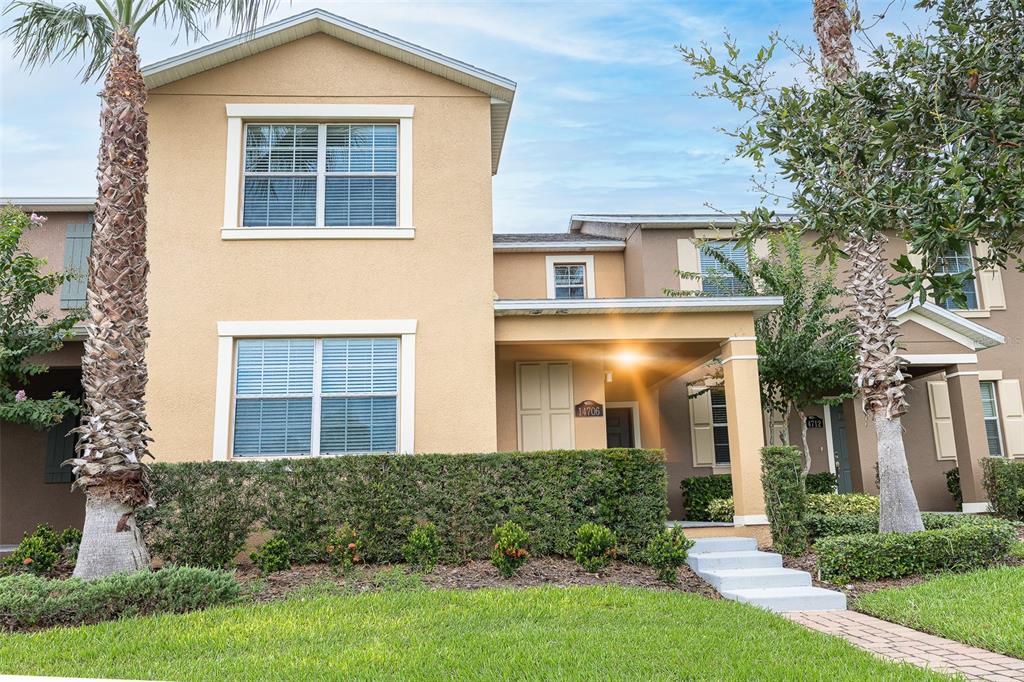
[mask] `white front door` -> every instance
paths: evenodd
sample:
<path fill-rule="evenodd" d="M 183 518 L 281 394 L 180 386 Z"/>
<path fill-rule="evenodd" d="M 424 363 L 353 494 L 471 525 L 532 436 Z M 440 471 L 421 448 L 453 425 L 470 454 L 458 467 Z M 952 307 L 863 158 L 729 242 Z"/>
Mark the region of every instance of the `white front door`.
<path fill-rule="evenodd" d="M 517 413 L 519 450 L 524 452 L 540 450 L 571 449 L 574 445 L 572 366 L 570 362 L 523 362 L 517 364 Z"/>

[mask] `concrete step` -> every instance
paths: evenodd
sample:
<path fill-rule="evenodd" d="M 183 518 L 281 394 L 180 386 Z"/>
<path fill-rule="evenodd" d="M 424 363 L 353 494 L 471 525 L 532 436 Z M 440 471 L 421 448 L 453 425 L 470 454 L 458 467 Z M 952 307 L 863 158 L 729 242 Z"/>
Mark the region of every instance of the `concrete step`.
<path fill-rule="evenodd" d="M 743 537 L 710 537 L 696 539 L 694 544 L 689 550 L 688 554 L 696 554 L 712 552 L 739 551 L 753 551 L 757 550 L 757 544 L 755 539 Z"/>
<path fill-rule="evenodd" d="M 725 598 L 758 606 L 776 612 L 825 611 L 846 609 L 846 596 L 842 593 L 821 588 L 804 586 L 804 587 L 758 588 L 739 589 L 722 591 L 721 595 Z"/>
<path fill-rule="evenodd" d="M 812 585 L 810 573 L 786 568 L 755 568 L 753 569 L 731 569 L 706 571 L 699 574 L 702 578 L 720 592 L 745 589 L 760 588 L 808 587 Z"/>
<path fill-rule="evenodd" d="M 764 568 L 776 568 L 782 566 L 782 558 L 780 554 L 746 550 L 748 551 L 724 551 L 718 552 L 692 553 L 688 554 L 687 563 L 698 575 L 708 571 L 733 569 Z"/>

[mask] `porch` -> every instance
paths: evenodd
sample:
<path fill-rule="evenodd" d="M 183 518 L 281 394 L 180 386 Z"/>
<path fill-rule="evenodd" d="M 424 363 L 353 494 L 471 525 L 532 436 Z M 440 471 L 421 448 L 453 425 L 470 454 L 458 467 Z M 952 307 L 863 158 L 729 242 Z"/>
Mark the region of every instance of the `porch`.
<path fill-rule="evenodd" d="M 613 447 L 639 447 L 666 450 L 671 518 L 681 517 L 679 480 L 698 471 L 732 473 L 735 514 L 733 527 L 687 528 L 687 534 L 738 534 L 758 537 L 767 522 L 760 480 L 760 448 L 764 445 L 754 333 L 754 318 L 780 303 L 778 298 L 737 297 L 733 298 L 596 299 L 516 301 L 495 301 L 497 441 L 499 450 L 583 449 Z"/>

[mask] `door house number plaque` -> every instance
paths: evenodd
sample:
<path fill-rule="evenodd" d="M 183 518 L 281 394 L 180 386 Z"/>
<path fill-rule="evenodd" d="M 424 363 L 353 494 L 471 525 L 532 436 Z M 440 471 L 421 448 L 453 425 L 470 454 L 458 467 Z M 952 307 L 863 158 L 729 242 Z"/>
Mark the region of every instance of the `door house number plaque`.
<path fill-rule="evenodd" d="M 575 405 L 575 417 L 604 417 L 604 407 L 603 405 L 592 400 L 585 400 Z"/>

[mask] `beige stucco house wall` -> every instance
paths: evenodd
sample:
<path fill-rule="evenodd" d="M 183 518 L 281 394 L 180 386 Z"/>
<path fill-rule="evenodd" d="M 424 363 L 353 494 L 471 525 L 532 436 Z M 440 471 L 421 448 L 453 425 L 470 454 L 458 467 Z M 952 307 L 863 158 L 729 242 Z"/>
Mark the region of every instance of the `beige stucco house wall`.
<path fill-rule="evenodd" d="M 149 257 L 153 266 L 149 286 L 150 324 L 148 411 L 154 439 L 153 451 L 161 461 L 209 460 L 214 436 L 216 382 L 218 375 L 218 322 L 233 321 L 415 320 L 415 451 L 487 451 L 496 448 L 492 294 L 490 104 L 487 95 L 323 34 L 316 34 L 150 91 Z M 330 239 L 222 240 L 228 127 L 225 111 L 229 103 L 380 104 L 413 106 L 412 194 L 414 239 Z"/>

